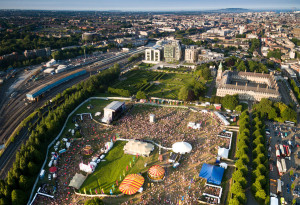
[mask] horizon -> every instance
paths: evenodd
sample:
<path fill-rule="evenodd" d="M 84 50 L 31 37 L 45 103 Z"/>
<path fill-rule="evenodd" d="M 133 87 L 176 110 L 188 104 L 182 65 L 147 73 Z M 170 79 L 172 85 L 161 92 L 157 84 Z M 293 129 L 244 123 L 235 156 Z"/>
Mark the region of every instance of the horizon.
<path fill-rule="evenodd" d="M 213 0 L 209 2 L 202 0 L 189 0 L 185 1 L 175 0 L 154 0 L 150 2 L 141 2 L 137 0 L 130 0 L 126 1 L 116 0 L 112 0 L 109 2 L 105 2 L 94 0 L 88 0 L 83 3 L 78 0 L 54 0 L 50 1 L 44 0 L 1 0 L 2 2 L 1 10 L 46 10 L 69 11 L 133 11 L 159 11 L 157 12 L 166 11 L 199 11 L 216 10 L 230 8 L 237 8 L 253 10 L 296 10 L 300 9 L 300 1 L 296 0 L 288 0 L 284 1 L 278 0 L 267 0 L 263 1 L 257 0 L 252 0 L 251 2 L 243 0 L 228 0 L 225 2 L 221 0 Z M 273 8 L 269 8 L 271 4 Z"/>

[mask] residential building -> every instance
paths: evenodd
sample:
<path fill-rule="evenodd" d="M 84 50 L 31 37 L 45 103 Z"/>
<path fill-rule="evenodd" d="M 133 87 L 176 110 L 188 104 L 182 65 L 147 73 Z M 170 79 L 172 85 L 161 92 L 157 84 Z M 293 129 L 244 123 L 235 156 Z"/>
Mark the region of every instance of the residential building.
<path fill-rule="evenodd" d="M 190 46 L 190 47 L 185 49 L 185 61 L 188 63 L 195 63 L 197 61 L 198 53 L 198 48 L 197 50 L 196 46 Z"/>
<path fill-rule="evenodd" d="M 164 57 L 166 62 L 171 62 L 180 61 L 182 53 L 181 48 L 181 46 L 179 42 L 180 41 L 174 40 L 164 46 Z"/>

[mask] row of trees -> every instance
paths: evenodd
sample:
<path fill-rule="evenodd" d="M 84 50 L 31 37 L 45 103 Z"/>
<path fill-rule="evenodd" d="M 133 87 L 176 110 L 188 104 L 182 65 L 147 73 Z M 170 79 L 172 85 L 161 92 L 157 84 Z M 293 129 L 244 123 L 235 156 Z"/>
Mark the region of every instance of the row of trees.
<path fill-rule="evenodd" d="M 287 105 L 281 102 L 277 102 L 275 103 L 268 99 L 264 98 L 257 104 L 253 105 L 253 109 L 260 113 L 262 117 L 267 119 L 276 121 L 281 122 L 283 122 L 287 120 L 290 121 L 297 122 L 297 116 L 296 112 L 293 107 Z"/>
<path fill-rule="evenodd" d="M 236 168 L 232 175 L 233 184 L 232 185 L 230 189 L 231 196 L 229 201 L 229 205 L 233 205 L 246 204 L 247 199 L 245 193 L 245 189 L 247 185 L 247 181 L 246 177 L 248 173 L 248 170 L 247 165 L 249 162 L 249 158 L 247 154 L 249 150 L 248 145 L 250 142 L 249 137 L 250 137 L 249 122 L 250 120 L 248 111 L 244 111 L 240 116 L 239 125 L 239 133 L 237 139 L 237 147 L 236 145 L 237 150 L 235 156 L 238 160 L 234 163 Z"/>
<path fill-rule="evenodd" d="M 80 83 L 70 88 L 65 90 L 62 94 L 58 94 L 53 100 L 60 100 L 61 103 L 54 109 L 50 109 L 47 116 L 41 117 L 40 121 L 32 132 L 25 144 L 23 144 L 18 152 L 17 152 L 15 161 L 12 168 L 9 171 L 6 180 L 0 180 L 0 204 L 11 204 L 15 205 L 26 204 L 31 192 L 32 187 L 42 164 L 46 153 L 46 149 L 48 145 L 60 131 L 69 113 L 77 106 L 86 99 L 91 96 L 97 91 L 104 92 L 107 86 L 119 77 L 120 69 L 116 64 L 116 66 L 91 77 L 86 81 Z"/>
<path fill-rule="evenodd" d="M 293 79 L 291 80 L 289 80 L 289 82 L 297 99 L 300 104 L 300 91 L 299 87 L 298 87 Z"/>
<path fill-rule="evenodd" d="M 253 134 L 252 132 L 253 144 L 253 152 L 252 150 L 253 161 L 252 165 L 253 165 L 252 169 L 253 183 L 251 188 L 254 196 L 259 203 L 262 204 L 266 204 L 266 205 L 270 204 L 269 187 L 269 177 L 268 162 L 266 146 L 265 127 L 264 121 L 263 119 L 258 112 L 255 112 L 251 115 L 254 117 L 252 122 Z"/>

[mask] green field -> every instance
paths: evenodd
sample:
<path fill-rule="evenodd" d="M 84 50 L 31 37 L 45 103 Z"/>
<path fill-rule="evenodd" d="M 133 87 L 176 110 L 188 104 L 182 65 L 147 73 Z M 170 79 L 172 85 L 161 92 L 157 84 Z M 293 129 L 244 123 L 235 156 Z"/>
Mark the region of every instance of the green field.
<path fill-rule="evenodd" d="M 99 195 L 100 192 L 101 194 L 100 187 L 103 188 L 105 193 L 109 194 L 113 184 L 114 184 L 115 188 L 114 194 L 122 193 L 118 189 L 116 185 L 116 181 L 117 179 L 120 186 L 120 175 L 124 180 L 123 172 L 125 171 L 126 175 L 134 173 L 144 172 L 148 169 L 144 167 L 145 162 L 149 164 L 147 165 L 151 165 L 157 162 L 158 156 L 158 151 L 156 148 L 154 151 L 149 157 L 139 157 L 137 160 L 136 158 L 134 163 L 132 163 L 132 167 L 130 168 L 129 164 L 135 156 L 131 155 L 124 154 L 123 148 L 126 142 L 121 141 L 117 141 L 112 148 L 108 153 L 105 158 L 106 161 L 99 163 L 94 173 L 88 176 L 88 177 L 83 184 L 80 189 L 81 193 L 84 193 L 84 189 L 89 193 L 90 188 L 94 195 L 96 187 Z M 126 171 L 126 167 L 128 164 L 128 171 Z"/>
<path fill-rule="evenodd" d="M 119 81 L 111 87 L 129 90 L 132 94 L 136 94 L 139 90 L 143 91 L 148 95 L 154 97 L 168 98 L 173 99 L 177 99 L 180 88 L 184 85 L 190 83 L 193 79 L 193 75 L 191 74 L 169 73 L 165 73 L 146 70 L 136 70 L 129 72 L 123 76 L 123 80 Z M 155 83 L 152 82 L 155 81 Z"/>

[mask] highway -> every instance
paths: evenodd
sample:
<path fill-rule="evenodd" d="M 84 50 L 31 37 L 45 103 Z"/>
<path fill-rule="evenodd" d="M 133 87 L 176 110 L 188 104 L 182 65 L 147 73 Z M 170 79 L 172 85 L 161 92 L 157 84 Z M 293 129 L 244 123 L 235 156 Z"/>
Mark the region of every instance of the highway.
<path fill-rule="evenodd" d="M 9 98 L 7 95 L 5 100 L 0 101 L 0 106 L 2 106 L 0 110 L 0 144 L 6 141 L 21 122 L 36 109 L 44 105 L 44 103 L 54 97 L 58 93 L 78 83 L 87 79 L 91 75 L 98 73 L 98 71 L 106 69 L 112 66 L 113 64 L 118 63 L 122 66 L 124 66 L 128 63 L 127 58 L 134 54 L 141 53 L 148 47 L 143 48 L 126 53 L 121 53 L 117 55 L 101 60 L 94 62 L 85 62 L 86 65 L 80 66 L 74 69 L 70 70 L 71 71 L 78 69 L 86 69 L 88 72 L 84 75 L 67 82 L 59 86 L 54 88 L 45 95 L 40 101 L 32 103 L 28 103 L 25 99 L 25 95 L 30 91 L 39 86 L 67 74 L 67 72 L 63 72 L 58 74 L 52 75 L 46 75 L 41 79 L 35 82 L 26 80 L 19 85 L 14 92 L 18 93 L 14 96 Z M 8 146 L 0 158 L 0 178 L 4 179 L 15 158 L 15 154 L 18 149 L 23 142 L 28 138 L 28 130 L 21 132 L 19 136 L 16 137 L 15 141 Z M 1 91 L 2 93 L 7 92 L 8 86 L 3 86 Z"/>

